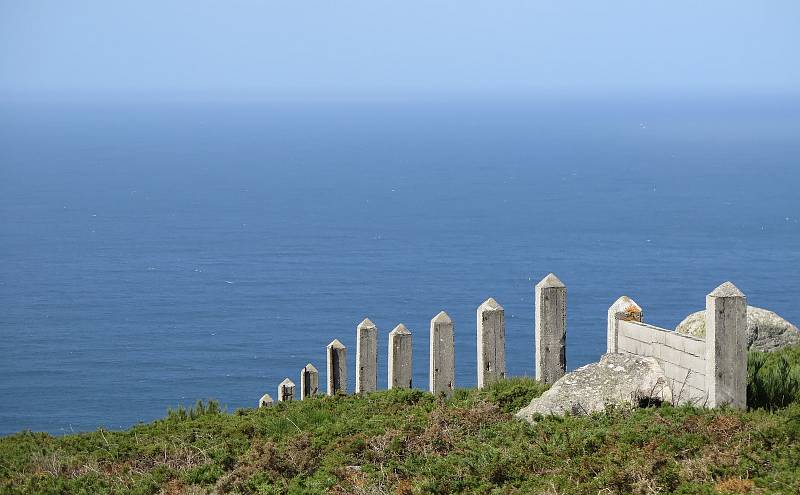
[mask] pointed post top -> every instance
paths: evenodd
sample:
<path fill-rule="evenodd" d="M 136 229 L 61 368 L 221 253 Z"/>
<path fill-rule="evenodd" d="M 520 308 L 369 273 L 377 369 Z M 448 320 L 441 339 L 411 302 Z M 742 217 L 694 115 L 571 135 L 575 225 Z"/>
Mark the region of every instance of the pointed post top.
<path fill-rule="evenodd" d="M 334 339 L 330 344 L 328 344 L 327 348 L 332 349 L 345 349 L 345 347 L 338 339 Z"/>
<path fill-rule="evenodd" d="M 259 401 L 260 404 L 268 403 L 272 403 L 274 401 L 268 393 L 262 396 Z"/>
<path fill-rule="evenodd" d="M 610 314 L 618 315 L 618 318 L 623 319 L 641 321 L 643 311 L 641 307 L 633 300 L 627 296 L 620 296 L 612 305 L 609 310 Z"/>
<path fill-rule="evenodd" d="M 621 311 L 626 308 L 631 307 L 635 308 L 641 311 L 641 308 L 634 300 L 627 296 L 621 296 L 612 304 L 611 308 Z"/>
<path fill-rule="evenodd" d="M 554 274 L 550 273 L 539 282 L 536 286 L 538 288 L 564 288 L 565 286 L 561 280 Z"/>
<path fill-rule="evenodd" d="M 357 329 L 359 329 L 376 328 L 375 324 L 368 318 L 366 318 L 357 326 Z"/>
<path fill-rule="evenodd" d="M 314 365 L 310 363 L 309 363 L 304 367 L 304 371 L 313 372 L 318 372 L 317 368 Z"/>
<path fill-rule="evenodd" d="M 287 377 L 279 384 L 279 387 L 290 386 L 288 387 L 293 387 L 295 386 L 294 382 Z"/>
<path fill-rule="evenodd" d="M 489 311 L 503 311 L 504 309 L 495 299 L 490 297 L 490 298 L 483 302 L 479 308 L 480 310 Z"/>
<path fill-rule="evenodd" d="M 390 332 L 389 336 L 396 335 L 410 335 L 411 333 L 405 326 L 404 324 L 400 323 Z"/>
<path fill-rule="evenodd" d="M 452 323 L 452 321 L 448 314 L 444 311 L 440 311 L 432 320 L 432 323 Z"/>
<path fill-rule="evenodd" d="M 708 295 L 711 297 L 745 297 L 743 293 L 730 281 L 726 281 L 715 289 Z"/>

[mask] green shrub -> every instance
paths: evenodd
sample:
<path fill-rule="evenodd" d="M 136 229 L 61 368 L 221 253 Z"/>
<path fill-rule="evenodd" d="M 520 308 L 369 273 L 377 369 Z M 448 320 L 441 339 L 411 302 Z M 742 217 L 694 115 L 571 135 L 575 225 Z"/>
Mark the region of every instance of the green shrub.
<path fill-rule="evenodd" d="M 528 405 L 532 399 L 538 397 L 550 387 L 542 383 L 527 377 L 514 377 L 488 384 L 485 388 L 474 393 L 474 398 L 495 404 L 506 413 L 513 413 Z"/>
<path fill-rule="evenodd" d="M 755 409 L 760 408 L 771 410 L 785 407 L 795 401 L 800 401 L 800 346 L 795 346 L 768 353 L 755 351 L 751 351 L 748 356 L 748 384 L 747 397 L 748 407 Z"/>
<path fill-rule="evenodd" d="M 202 400 L 198 400 L 194 407 L 189 407 L 187 410 L 183 405 L 179 405 L 177 409 L 168 408 L 167 414 L 167 419 L 181 421 L 195 419 L 202 416 L 220 414 L 222 411 L 218 401 L 214 400 L 209 400 L 205 404 Z"/>
<path fill-rule="evenodd" d="M 792 346 L 773 352 L 765 352 L 751 351 L 747 357 L 747 406 L 753 409 L 767 409 L 772 410 L 785 407 L 793 402 L 800 401 L 800 346 Z"/>
<path fill-rule="evenodd" d="M 125 431 L 107 430 L 60 436 L 26 432 L 0 437 L 0 494 L 110 494 L 236 493 L 485 493 L 582 495 L 587 493 L 624 494 L 800 493 L 800 401 L 775 410 L 702 409 L 684 405 L 631 410 L 619 408 L 587 416 L 543 417 L 533 426 L 509 415 L 547 388 L 530 379 L 516 377 L 480 389 L 458 389 L 450 400 L 419 390 L 388 390 L 357 396 L 320 397 L 228 414 L 207 403 Z M 781 355 L 792 363 L 792 351 L 760 358 L 756 383 Z"/>

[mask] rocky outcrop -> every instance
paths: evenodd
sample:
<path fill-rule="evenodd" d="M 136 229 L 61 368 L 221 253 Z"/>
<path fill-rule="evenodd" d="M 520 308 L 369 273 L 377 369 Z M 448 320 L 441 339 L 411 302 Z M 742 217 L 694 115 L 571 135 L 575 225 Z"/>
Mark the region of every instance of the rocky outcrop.
<path fill-rule="evenodd" d="M 747 306 L 747 317 L 748 349 L 766 352 L 773 351 L 787 346 L 800 344 L 800 332 L 797 327 L 771 311 L 753 306 Z M 676 328 L 676 332 L 704 339 L 706 333 L 705 320 L 705 311 L 699 311 L 686 317 Z"/>
<path fill-rule="evenodd" d="M 628 407 L 637 407 L 641 405 L 672 401 L 672 392 L 660 366 L 655 359 L 623 354 L 605 354 L 599 362 L 581 367 L 557 380 L 548 391 L 541 396 L 532 400 L 530 404 L 517 413 L 516 417 L 533 423 L 537 415 L 589 414 L 593 412 L 605 410 L 608 405 Z"/>

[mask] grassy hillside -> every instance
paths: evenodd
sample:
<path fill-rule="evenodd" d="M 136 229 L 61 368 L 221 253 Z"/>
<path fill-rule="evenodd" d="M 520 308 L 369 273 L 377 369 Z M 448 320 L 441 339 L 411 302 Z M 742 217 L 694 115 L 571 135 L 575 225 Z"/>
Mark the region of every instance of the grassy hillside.
<path fill-rule="evenodd" d="M 288 493 L 469 493 L 622 494 L 800 493 L 800 403 L 773 410 L 708 410 L 669 406 L 631 411 L 614 410 L 588 417 L 546 418 L 534 426 L 512 419 L 511 414 L 545 389 L 530 379 L 511 379 L 482 391 L 461 390 L 447 402 L 420 391 L 384 391 L 361 397 L 325 397 L 229 414 L 204 406 L 121 432 L 103 431 L 57 437 L 39 433 L 21 433 L 0 439 L 0 493 Z"/>

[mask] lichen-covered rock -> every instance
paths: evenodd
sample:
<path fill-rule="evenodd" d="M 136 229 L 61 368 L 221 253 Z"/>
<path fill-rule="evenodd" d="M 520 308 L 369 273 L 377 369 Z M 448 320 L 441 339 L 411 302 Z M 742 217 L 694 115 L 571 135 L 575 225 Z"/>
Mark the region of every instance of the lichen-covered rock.
<path fill-rule="evenodd" d="M 554 383 L 551 388 L 540 397 L 533 399 L 529 405 L 516 413 L 516 417 L 533 423 L 535 415 L 561 415 L 568 413 L 579 415 L 605 410 L 608 405 L 628 407 L 637 407 L 643 403 L 672 402 L 672 393 L 662 369 L 655 359 L 625 354 L 605 354 L 598 363 L 589 364 L 565 375 Z"/>
<path fill-rule="evenodd" d="M 766 352 L 773 351 L 791 345 L 800 344 L 800 332 L 797 327 L 771 311 L 753 306 L 747 306 L 747 317 L 748 349 Z M 676 332 L 700 338 L 704 338 L 706 334 L 705 311 L 699 311 L 686 317 L 676 328 Z"/>

